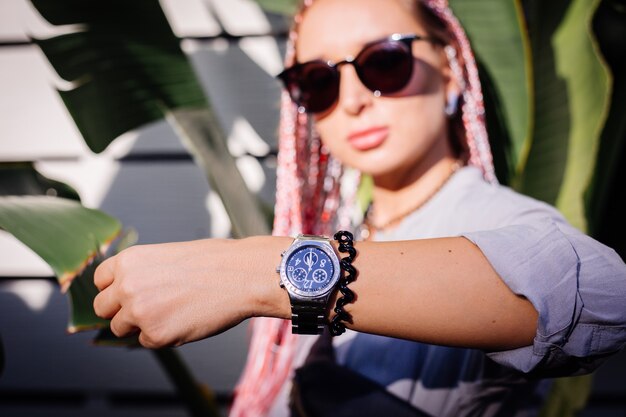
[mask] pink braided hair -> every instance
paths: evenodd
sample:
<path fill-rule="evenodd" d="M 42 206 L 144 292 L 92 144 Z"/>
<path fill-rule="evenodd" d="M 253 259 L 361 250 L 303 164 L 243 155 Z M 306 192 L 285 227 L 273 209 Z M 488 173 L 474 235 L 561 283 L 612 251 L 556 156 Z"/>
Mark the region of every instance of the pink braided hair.
<path fill-rule="evenodd" d="M 281 236 L 294 235 L 301 233 L 331 235 L 336 230 L 349 228 L 355 201 L 354 191 L 345 194 L 341 189 L 343 168 L 322 145 L 319 137 L 310 126 L 309 115 L 299 112 L 287 93 L 283 92 L 281 104 L 275 214 L 273 234 Z M 291 372 L 298 337 L 290 332 L 291 323 L 286 320 L 267 318 L 255 318 L 251 324 L 252 336 L 247 363 L 237 388 L 235 400 L 230 417 L 265 416 Z M 476 64 L 467 36 L 445 0 L 422 0 L 445 24 L 458 45 L 458 50 L 464 62 L 465 86 L 463 93 L 462 118 L 469 157 L 468 164 L 479 167 L 488 182 L 496 181 L 485 124 L 483 98 Z M 294 19 L 295 25 L 290 32 L 284 65 L 289 66 L 295 62 L 295 43 L 297 36 L 297 28 L 306 10 L 315 0 L 304 0 L 299 12 Z"/>

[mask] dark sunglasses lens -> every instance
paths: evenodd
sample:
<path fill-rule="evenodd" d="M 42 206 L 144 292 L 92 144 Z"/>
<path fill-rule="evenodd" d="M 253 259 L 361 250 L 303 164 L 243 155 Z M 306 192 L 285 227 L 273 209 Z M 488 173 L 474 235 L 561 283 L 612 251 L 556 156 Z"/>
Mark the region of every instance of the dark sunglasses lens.
<path fill-rule="evenodd" d="M 365 86 L 374 91 L 377 90 L 384 94 L 396 92 L 406 86 L 411 77 L 413 69 L 413 56 L 409 47 L 404 43 L 397 41 L 387 41 L 373 45 L 366 49 L 359 55 L 357 65 L 360 77 Z"/>
<path fill-rule="evenodd" d="M 305 108 L 307 112 L 321 112 L 331 107 L 338 97 L 339 81 L 338 72 L 321 61 L 319 62 L 310 62 L 296 67 L 287 77 L 286 84 L 291 97 L 296 103 Z"/>

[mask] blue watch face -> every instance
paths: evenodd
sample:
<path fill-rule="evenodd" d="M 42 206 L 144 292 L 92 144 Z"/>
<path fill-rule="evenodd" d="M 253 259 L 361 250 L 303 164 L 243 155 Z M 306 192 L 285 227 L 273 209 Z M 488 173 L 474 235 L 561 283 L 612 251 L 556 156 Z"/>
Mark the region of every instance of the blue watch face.
<path fill-rule="evenodd" d="M 286 267 L 286 274 L 289 281 L 299 290 L 304 292 L 311 293 L 322 290 L 327 287 L 334 275 L 335 269 L 332 260 L 324 251 L 317 246 L 303 246 L 292 253 L 287 260 Z"/>

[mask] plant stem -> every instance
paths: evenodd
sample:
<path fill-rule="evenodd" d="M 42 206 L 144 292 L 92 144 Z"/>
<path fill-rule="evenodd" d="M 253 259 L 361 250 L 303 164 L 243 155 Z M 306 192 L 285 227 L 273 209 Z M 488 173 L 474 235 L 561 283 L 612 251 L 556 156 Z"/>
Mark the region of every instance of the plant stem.
<path fill-rule="evenodd" d="M 182 401 L 186 404 L 190 415 L 194 417 L 219 417 L 220 415 L 214 396 L 208 387 L 201 385 L 197 383 L 189 370 L 178 354 L 171 348 L 158 349 L 153 351 L 159 362 L 166 372 L 170 379 L 175 385 Z"/>
<path fill-rule="evenodd" d="M 229 216 L 232 226 L 232 232 L 235 237 L 241 237 L 271 234 L 267 219 L 262 210 L 258 199 L 248 188 L 244 181 L 226 144 L 226 140 L 218 121 L 213 112 L 207 108 L 199 109 L 190 109 L 174 110 L 167 113 L 167 119 L 176 131 L 181 140 L 192 154 L 197 164 L 204 170 L 212 188 L 220 197 Z"/>

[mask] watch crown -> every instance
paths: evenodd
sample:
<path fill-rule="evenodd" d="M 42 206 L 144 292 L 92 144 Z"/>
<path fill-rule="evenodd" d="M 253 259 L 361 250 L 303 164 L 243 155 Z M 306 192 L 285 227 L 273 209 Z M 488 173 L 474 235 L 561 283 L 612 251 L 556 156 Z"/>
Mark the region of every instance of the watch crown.
<path fill-rule="evenodd" d="M 276 272 L 279 273 L 280 273 L 280 266 L 277 266 L 276 268 Z"/>
<path fill-rule="evenodd" d="M 281 288 L 285 288 L 284 283 L 281 281 L 279 281 L 279 285 Z"/>

